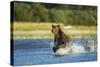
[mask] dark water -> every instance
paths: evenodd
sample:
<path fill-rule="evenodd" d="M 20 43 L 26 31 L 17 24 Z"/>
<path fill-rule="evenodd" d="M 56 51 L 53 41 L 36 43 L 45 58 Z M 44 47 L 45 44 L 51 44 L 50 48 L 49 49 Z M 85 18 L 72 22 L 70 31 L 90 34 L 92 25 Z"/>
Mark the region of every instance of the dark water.
<path fill-rule="evenodd" d="M 87 53 L 72 54 L 64 56 L 55 56 L 53 53 L 52 48 L 53 44 L 53 40 L 51 39 L 15 39 L 14 42 L 14 64 L 15 66 L 28 65 L 44 64 L 48 64 L 61 63 L 68 63 L 77 62 L 92 61 L 96 61 L 97 59 L 97 52 L 95 51 L 96 52 L 91 52 L 90 49 L 85 48 L 86 52 Z M 72 44 L 76 44 L 81 45 L 84 47 L 88 44 L 88 45 L 92 45 L 91 44 L 96 46 L 97 44 L 97 39 L 95 38 L 73 38 L 71 41 Z M 93 44 L 92 42 L 93 40 Z"/>

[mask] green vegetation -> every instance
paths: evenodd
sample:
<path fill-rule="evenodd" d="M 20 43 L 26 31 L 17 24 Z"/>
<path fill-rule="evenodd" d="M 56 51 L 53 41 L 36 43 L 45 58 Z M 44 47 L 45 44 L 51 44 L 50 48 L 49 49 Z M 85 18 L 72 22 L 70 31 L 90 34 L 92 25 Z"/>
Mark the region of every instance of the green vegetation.
<path fill-rule="evenodd" d="M 38 23 L 42 22 L 40 23 L 44 22 L 48 22 L 57 23 L 61 22 L 65 24 L 63 25 L 97 25 L 97 7 L 95 6 L 90 6 L 78 5 L 74 5 L 58 4 L 42 3 L 25 2 L 22 2 L 14 1 L 13 4 L 14 2 L 13 17 L 14 17 L 13 20 L 19 22 L 17 21 L 30 22 L 38 22 Z"/>
<path fill-rule="evenodd" d="M 44 22 L 39 23 L 37 22 L 34 23 L 30 22 L 14 22 L 13 25 L 13 29 L 16 30 L 20 30 L 29 31 L 33 30 L 31 31 L 38 30 L 51 30 L 52 26 L 52 24 L 53 24 L 55 23 L 46 22 L 42 23 Z M 58 24 L 62 27 L 63 27 L 63 24 L 61 23 Z"/>
<path fill-rule="evenodd" d="M 11 3 L 13 7 L 11 7 L 12 9 L 12 15 L 13 19 L 12 17 L 13 22 L 11 28 L 13 28 L 13 32 L 12 30 L 11 33 L 14 34 L 14 38 L 53 38 L 53 34 L 51 32 L 52 24 L 56 24 L 54 23 L 60 24 L 61 27 L 64 32 L 71 37 L 76 36 L 97 36 L 97 6 L 93 6 L 77 5 L 73 5 L 61 4 L 51 3 L 53 4 L 48 3 L 44 3 L 28 2 L 14 1 Z"/>
<path fill-rule="evenodd" d="M 12 33 L 14 34 L 14 38 L 53 38 L 53 33 L 51 31 L 52 26 L 51 28 L 52 24 L 53 23 L 45 23 L 47 22 L 43 23 L 30 23 L 26 22 L 28 23 L 19 22 L 21 23 L 17 22 L 15 23 L 13 23 L 13 25 L 14 29 L 13 27 L 14 31 Z M 96 30 L 96 26 L 82 26 L 84 25 L 78 26 L 64 26 L 61 22 L 60 24 L 62 29 L 65 33 L 71 37 L 78 36 L 82 36 L 80 37 L 87 36 L 96 36 L 97 32 Z"/>

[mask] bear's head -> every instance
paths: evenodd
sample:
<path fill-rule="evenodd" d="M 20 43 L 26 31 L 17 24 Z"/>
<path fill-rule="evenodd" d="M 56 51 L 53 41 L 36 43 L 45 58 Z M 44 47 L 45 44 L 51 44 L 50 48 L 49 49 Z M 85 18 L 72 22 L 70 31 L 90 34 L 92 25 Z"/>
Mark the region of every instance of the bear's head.
<path fill-rule="evenodd" d="M 58 35 L 61 31 L 60 25 L 52 25 L 52 31 L 51 29 L 52 33 L 54 33 L 56 35 Z"/>

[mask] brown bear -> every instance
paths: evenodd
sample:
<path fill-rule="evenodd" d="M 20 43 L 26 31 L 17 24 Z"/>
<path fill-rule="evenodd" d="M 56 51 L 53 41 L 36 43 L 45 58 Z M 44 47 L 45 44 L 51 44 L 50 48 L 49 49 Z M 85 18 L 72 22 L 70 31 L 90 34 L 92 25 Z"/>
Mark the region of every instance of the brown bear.
<path fill-rule="evenodd" d="M 65 48 L 67 46 L 68 48 L 70 40 L 70 39 L 68 35 L 65 35 L 65 34 L 61 29 L 60 25 L 52 25 L 52 30 L 51 30 L 54 35 L 54 41 L 53 52 L 56 53 L 58 49 L 59 50 L 61 48 Z"/>

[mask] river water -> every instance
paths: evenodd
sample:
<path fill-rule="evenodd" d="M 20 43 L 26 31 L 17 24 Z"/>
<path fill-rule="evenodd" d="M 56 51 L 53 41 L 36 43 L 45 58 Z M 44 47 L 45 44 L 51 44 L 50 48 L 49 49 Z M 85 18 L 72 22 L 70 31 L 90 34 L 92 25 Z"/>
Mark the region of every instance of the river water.
<path fill-rule="evenodd" d="M 68 63 L 79 62 L 92 61 L 96 61 L 97 59 L 97 50 L 96 52 L 97 48 L 96 50 L 97 46 L 97 38 L 95 37 L 83 37 L 85 38 L 81 37 L 83 38 L 74 38 L 71 40 L 71 44 L 74 45 L 80 46 L 81 45 L 85 50 L 85 52 L 83 53 L 72 53 L 68 55 L 62 56 L 55 56 L 53 53 L 52 49 L 53 43 L 53 39 L 14 39 L 14 65 L 16 66 L 31 65 L 45 64 L 49 64 L 64 63 Z M 88 49 L 87 47 L 88 45 Z"/>

